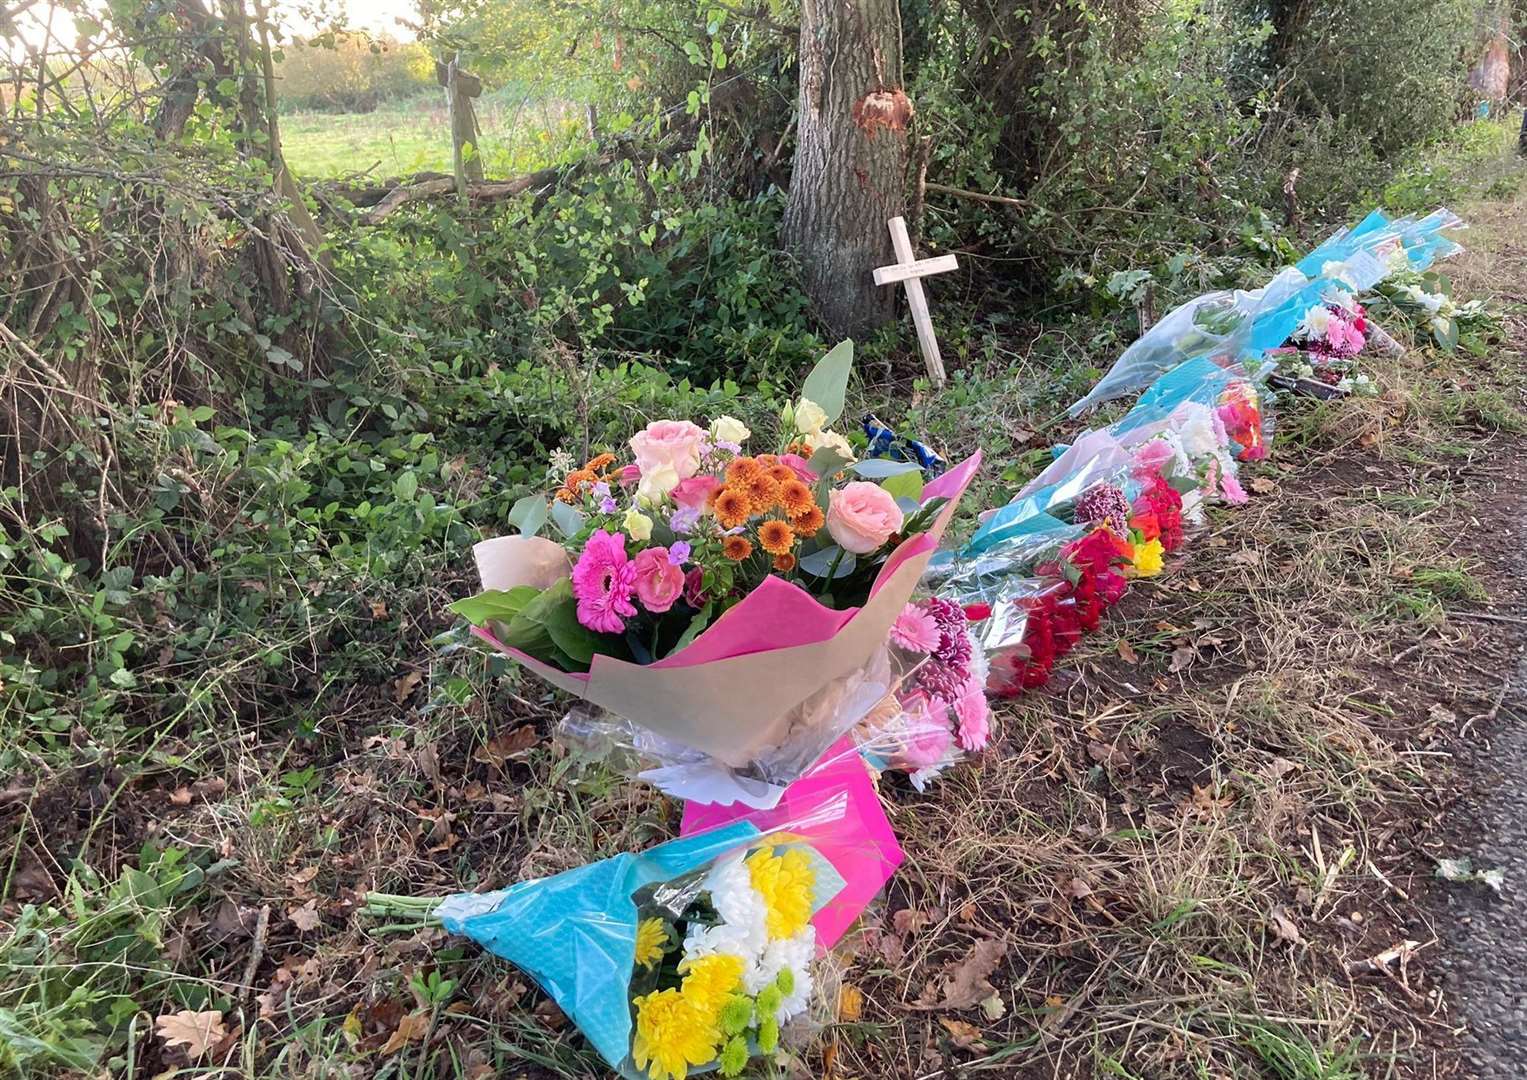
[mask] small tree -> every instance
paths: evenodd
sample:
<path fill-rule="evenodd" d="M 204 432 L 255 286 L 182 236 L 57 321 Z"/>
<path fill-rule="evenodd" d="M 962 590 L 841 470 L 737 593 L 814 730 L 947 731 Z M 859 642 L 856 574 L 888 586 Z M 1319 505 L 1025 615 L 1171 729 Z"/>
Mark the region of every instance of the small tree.
<path fill-rule="evenodd" d="M 873 268 L 892 260 L 887 221 L 905 210 L 911 103 L 903 91 L 899 9 L 896 0 L 801 0 L 799 103 L 797 149 L 782 230 L 783 245 L 799 259 L 805 290 L 834 336 L 859 335 L 890 320 L 894 311 L 894 291 L 876 289 L 870 281 Z"/>

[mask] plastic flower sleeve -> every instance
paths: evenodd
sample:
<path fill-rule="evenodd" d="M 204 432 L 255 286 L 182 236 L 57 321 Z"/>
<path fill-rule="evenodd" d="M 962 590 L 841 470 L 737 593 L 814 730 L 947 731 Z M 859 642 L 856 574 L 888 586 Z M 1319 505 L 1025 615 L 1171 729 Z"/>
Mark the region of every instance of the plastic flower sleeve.
<path fill-rule="evenodd" d="M 1309 283 L 1308 275 L 1287 267 L 1262 289 L 1206 293 L 1173 309 L 1126 349 L 1092 391 L 1071 406 L 1068 412 L 1074 418 L 1105 402 L 1136 392 L 1167 370 L 1190 358 L 1222 355 L 1231 361 L 1245 350 L 1242 343 L 1252 323 L 1266 312 L 1273 310 Z"/>
<path fill-rule="evenodd" d="M 866 747 L 854 738 L 844 737 L 787 789 L 775 807 L 765 812 L 751 811 L 743 804 L 686 803 L 680 833 L 686 837 L 746 819 L 765 829 L 774 821 L 788 821 L 825 796 L 841 790 L 849 802 L 843 817 L 819 824 L 812 835 L 812 846 L 830 861 L 845 885 L 811 916 L 820 949 L 831 949 L 884 886 L 905 857 L 878 797 L 873 776 L 861 754 Z"/>
<path fill-rule="evenodd" d="M 555 730 L 558 739 L 616 771 L 651 784 L 674 797 L 705 803 L 738 804 L 759 810 L 773 807 L 791 784 L 805 774 L 829 748 L 899 686 L 919 661 L 890 651 L 881 645 L 857 668 L 814 692 L 794 711 L 795 722 L 781 744 L 768 748 L 743 766 L 732 766 L 696 748 L 662 735 L 607 710 L 581 704 L 569 712 Z"/>
<path fill-rule="evenodd" d="M 825 783 L 767 815 L 750 814 L 636 854 L 621 854 L 544 879 L 526 881 L 495 893 L 449 897 L 434 910 L 447 930 L 469 937 L 530 975 L 580 1029 L 611 1068 L 630 1080 L 712 1068 L 729 1054 L 746 1058 L 771 1051 L 780 1024 L 801 1012 L 811 993 L 811 960 L 818 950 L 812 919 L 844 891 L 847 884 L 825 851 L 864 829 L 864 804 L 848 783 Z"/>

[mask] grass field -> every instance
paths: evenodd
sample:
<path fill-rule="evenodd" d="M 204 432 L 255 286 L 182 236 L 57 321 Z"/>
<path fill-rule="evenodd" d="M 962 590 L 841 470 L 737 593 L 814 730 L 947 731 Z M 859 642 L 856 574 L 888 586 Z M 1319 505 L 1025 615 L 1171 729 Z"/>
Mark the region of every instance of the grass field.
<path fill-rule="evenodd" d="M 450 171 L 452 164 L 449 119 L 442 91 L 387 104 L 369 113 L 294 112 L 281 119 L 282 144 L 289 164 L 301 178 L 330 179 L 365 174 L 384 178 L 427 171 Z M 481 151 L 487 176 L 507 176 L 541 167 L 556 159 L 568 144 L 580 136 L 580 124 L 573 103 L 534 100 L 506 92 L 488 95 L 478 101 L 477 111 L 482 134 Z"/>

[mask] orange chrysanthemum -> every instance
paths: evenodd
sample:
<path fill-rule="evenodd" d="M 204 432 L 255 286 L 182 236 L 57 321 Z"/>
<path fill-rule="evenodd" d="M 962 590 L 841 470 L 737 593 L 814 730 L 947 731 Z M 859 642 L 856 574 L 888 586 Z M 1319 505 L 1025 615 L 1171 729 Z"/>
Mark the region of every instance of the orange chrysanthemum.
<path fill-rule="evenodd" d="M 601 473 L 614 463 L 616 459 L 614 454 L 606 452 L 598 455 L 594 458 L 587 462 L 584 468 L 592 472 Z"/>
<path fill-rule="evenodd" d="M 791 524 L 795 532 L 802 537 L 812 537 L 821 529 L 825 522 L 825 516 L 819 506 L 813 504 L 804 514 L 791 518 Z"/>
<path fill-rule="evenodd" d="M 753 478 L 746 482 L 745 488 L 751 501 L 753 514 L 760 515 L 767 513 L 778 505 L 780 497 L 780 485 L 765 472 L 759 472 Z"/>
<path fill-rule="evenodd" d="M 797 559 L 795 555 L 790 553 L 777 555 L 773 561 L 773 568 L 778 571 L 783 572 L 788 572 L 794 570 L 797 564 Z"/>
<path fill-rule="evenodd" d="M 555 495 L 558 500 L 569 503 L 578 501 L 581 497 L 583 488 L 598 482 L 598 475 L 592 470 L 586 468 L 573 471 L 567 476 L 562 487 Z"/>
<path fill-rule="evenodd" d="M 790 525 L 781 520 L 774 519 L 763 523 L 758 534 L 761 545 L 769 554 L 778 556 L 789 553 L 795 542 L 795 535 Z"/>
<path fill-rule="evenodd" d="M 763 469 L 754 458 L 738 457 L 728 463 L 725 473 L 726 483 L 731 486 L 740 487 L 745 486 L 762 473 Z"/>
<path fill-rule="evenodd" d="M 732 536 L 726 538 L 723 544 L 723 553 L 726 558 L 735 561 L 740 561 L 749 557 L 753 550 L 751 542 L 741 536 Z"/>
<path fill-rule="evenodd" d="M 783 463 L 776 463 L 767 467 L 767 474 L 778 484 L 782 486 L 790 482 L 798 480 L 795 471 Z"/>
<path fill-rule="evenodd" d="M 781 485 L 780 502 L 788 516 L 793 518 L 802 516 L 816 505 L 811 489 L 804 483 L 793 476 Z"/>
<path fill-rule="evenodd" d="M 731 529 L 743 524 L 753 512 L 753 502 L 746 489 L 736 489 L 728 487 L 721 490 L 715 499 L 713 510 L 718 521 L 724 529 Z"/>
<path fill-rule="evenodd" d="M 793 454 L 809 460 L 812 454 L 811 448 L 805 444 L 800 442 L 793 442 L 786 449 L 786 453 Z"/>

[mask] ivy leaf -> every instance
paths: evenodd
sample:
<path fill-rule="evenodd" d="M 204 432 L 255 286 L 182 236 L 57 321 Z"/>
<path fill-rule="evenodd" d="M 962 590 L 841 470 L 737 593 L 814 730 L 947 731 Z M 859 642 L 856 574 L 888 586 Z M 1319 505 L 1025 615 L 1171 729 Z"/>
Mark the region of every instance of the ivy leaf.
<path fill-rule="evenodd" d="M 837 345 L 818 361 L 802 386 L 801 396 L 812 401 L 824 410 L 829 425 L 835 422 L 843 413 L 849 376 L 852 369 L 854 347 L 851 339 L 847 339 Z"/>
<path fill-rule="evenodd" d="M 525 536 L 535 536 L 546 523 L 549 513 L 547 501 L 543 495 L 536 494 L 523 497 L 516 502 L 508 516 L 508 523 L 519 529 L 520 533 Z"/>

